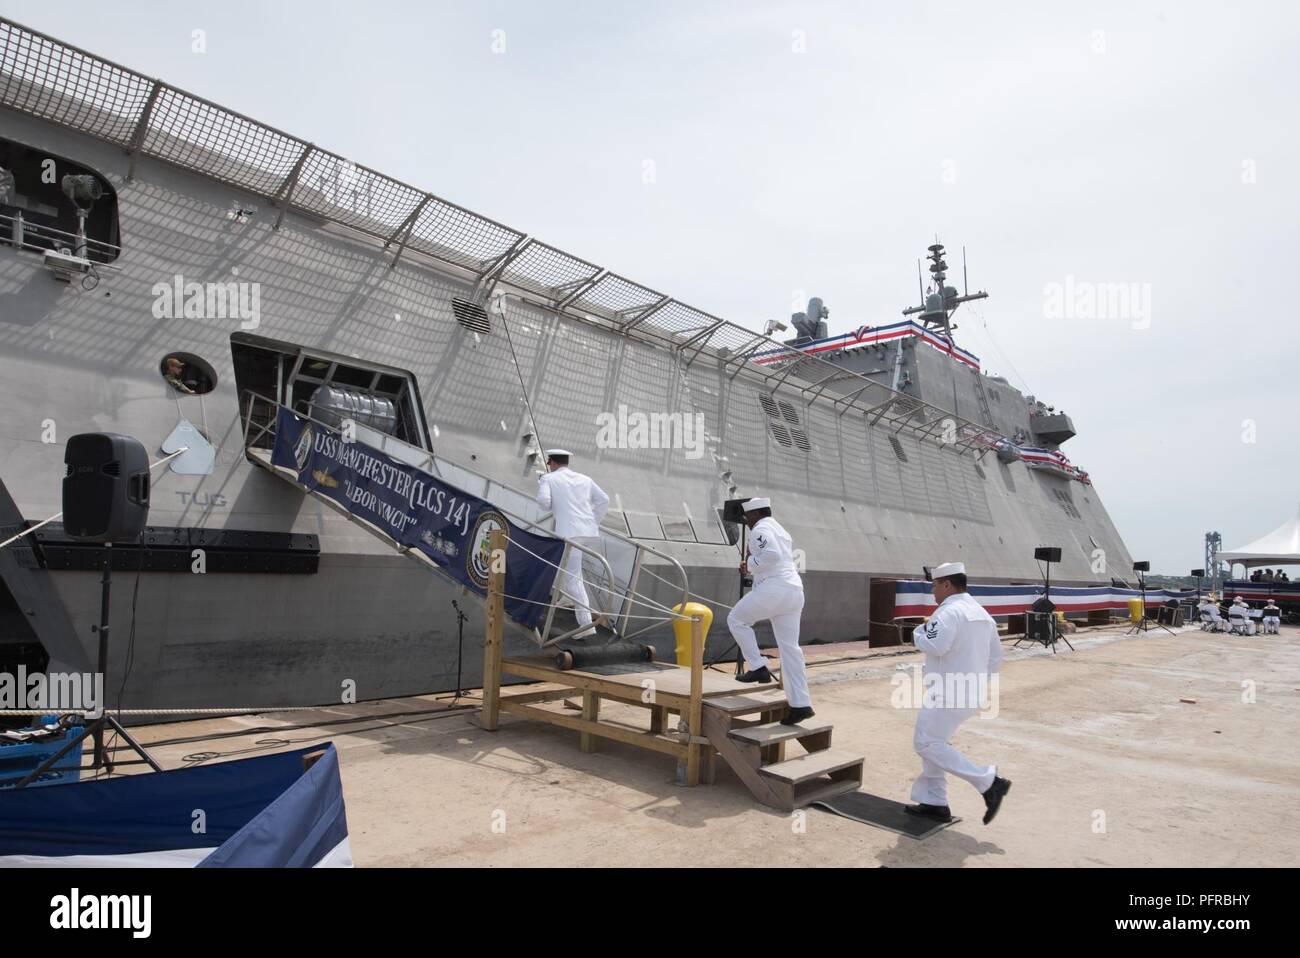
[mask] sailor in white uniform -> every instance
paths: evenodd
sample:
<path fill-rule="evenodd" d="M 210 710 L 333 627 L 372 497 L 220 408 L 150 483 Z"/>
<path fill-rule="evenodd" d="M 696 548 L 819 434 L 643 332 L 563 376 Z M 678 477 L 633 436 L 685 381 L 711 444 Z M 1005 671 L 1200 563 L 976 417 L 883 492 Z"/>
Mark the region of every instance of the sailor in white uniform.
<path fill-rule="evenodd" d="M 1241 595 L 1237 595 L 1229 610 L 1229 617 L 1230 621 L 1236 618 L 1241 622 L 1237 627 L 1241 634 L 1248 635 L 1255 635 L 1255 626 L 1250 617 L 1250 608 Z"/>
<path fill-rule="evenodd" d="M 1213 595 L 1207 595 L 1202 600 L 1198 608 L 1203 627 L 1213 632 L 1221 631 L 1223 627 L 1223 622 L 1218 604 Z"/>
<path fill-rule="evenodd" d="M 570 451 L 562 449 L 552 449 L 546 451 L 548 472 L 539 477 L 537 503 L 545 510 L 553 512 L 555 535 L 589 546 L 599 539 L 599 526 L 608 508 L 610 498 L 591 478 L 569 468 Z M 574 601 L 576 619 L 584 630 L 573 637 L 580 638 L 595 633 L 589 600 L 583 579 L 582 564 L 583 552 L 570 547 L 561 574 L 560 590 Z"/>
<path fill-rule="evenodd" d="M 742 503 L 746 525 L 750 530 L 748 558 L 741 565 L 741 573 L 753 576 L 753 586 L 728 615 L 728 626 L 745 659 L 746 671 L 736 676 L 739 682 L 769 682 L 774 680 L 760 652 L 753 625 L 760 620 L 770 620 L 779 650 L 784 687 L 790 708 L 781 724 L 794 725 L 814 715 L 807 682 L 804 656 L 799 644 L 800 623 L 804 600 L 803 582 L 795 566 L 791 536 L 772 516 L 769 499 L 753 498 Z"/>
<path fill-rule="evenodd" d="M 1280 630 L 1280 609 L 1271 598 L 1263 608 L 1263 612 L 1262 621 L 1264 634 L 1279 634 Z"/>
<path fill-rule="evenodd" d="M 912 786 L 911 797 L 918 804 L 906 807 L 909 813 L 946 822 L 951 820 L 946 787 L 946 774 L 953 774 L 972 784 L 984 797 L 986 810 L 983 820 L 986 825 L 995 817 L 1012 782 L 997 775 L 996 766 L 976 766 L 948 742 L 961 724 L 978 713 L 980 689 L 992 689 L 1003 655 L 995 621 L 968 592 L 964 564 L 950 561 L 932 571 L 933 594 L 939 606 L 927 622 L 914 630 L 914 645 L 926 653 L 924 684 L 927 694 L 915 721 L 914 748 L 922 763 L 922 770 Z"/>

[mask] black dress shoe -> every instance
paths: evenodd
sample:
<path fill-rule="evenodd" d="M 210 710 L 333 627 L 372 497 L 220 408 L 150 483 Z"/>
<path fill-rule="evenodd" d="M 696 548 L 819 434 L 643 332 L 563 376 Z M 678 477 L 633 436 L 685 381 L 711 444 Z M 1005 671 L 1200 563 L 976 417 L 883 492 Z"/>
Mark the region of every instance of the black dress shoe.
<path fill-rule="evenodd" d="M 983 824 L 989 824 L 997 814 L 1003 799 L 1011 787 L 1011 782 L 1007 779 L 995 776 L 994 782 L 990 786 L 983 794 L 986 806 L 986 812 L 983 817 Z"/>
<path fill-rule="evenodd" d="M 765 683 L 774 681 L 773 677 L 766 665 L 757 669 L 740 673 L 735 676 L 736 681 L 744 683 L 757 683 L 761 682 Z"/>
<path fill-rule="evenodd" d="M 905 812 L 913 816 L 933 819 L 937 821 L 946 823 L 952 820 L 950 809 L 948 805 L 936 805 L 922 803 L 905 806 Z"/>
<path fill-rule="evenodd" d="M 793 726 L 806 719 L 812 717 L 816 714 L 811 707 L 790 707 L 785 717 L 781 720 L 780 724 L 787 726 Z"/>

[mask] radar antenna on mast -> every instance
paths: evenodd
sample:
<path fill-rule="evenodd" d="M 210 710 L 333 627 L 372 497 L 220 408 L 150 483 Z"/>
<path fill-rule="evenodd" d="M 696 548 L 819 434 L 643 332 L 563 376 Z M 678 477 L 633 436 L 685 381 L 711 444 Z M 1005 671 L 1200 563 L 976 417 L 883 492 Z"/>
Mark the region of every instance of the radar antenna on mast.
<path fill-rule="evenodd" d="M 933 286 L 929 292 L 921 291 L 921 305 L 903 309 L 903 316 L 918 314 L 927 328 L 942 329 L 946 337 L 951 338 L 952 327 L 950 320 L 957 307 L 964 302 L 987 298 L 989 294 L 983 290 L 971 295 L 966 282 L 965 250 L 963 246 L 963 278 L 965 289 L 960 295 L 954 287 L 946 285 L 948 266 L 944 259 L 945 248 L 936 238 L 935 243 L 928 247 Z M 921 285 L 920 261 L 918 261 L 918 285 Z"/>

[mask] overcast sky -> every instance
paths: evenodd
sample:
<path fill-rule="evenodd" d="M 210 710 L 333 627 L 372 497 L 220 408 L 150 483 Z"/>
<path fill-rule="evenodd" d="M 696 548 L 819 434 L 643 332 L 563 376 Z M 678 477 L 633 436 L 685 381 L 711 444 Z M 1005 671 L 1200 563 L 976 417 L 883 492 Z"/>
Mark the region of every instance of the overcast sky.
<path fill-rule="evenodd" d="M 891 321 L 916 300 L 916 260 L 936 235 L 954 251 L 967 247 L 971 285 L 989 290 L 991 299 L 959 311 L 957 339 L 994 372 L 1071 414 L 1079 433 L 1063 450 L 1089 473 L 1134 556 L 1175 575 L 1202 564 L 1203 533 L 1216 528 L 1229 549 L 1256 539 L 1296 513 L 1300 501 L 1299 356 L 1294 276 L 1300 252 L 1300 5 L 1293 2 L 890 3 L 514 2 L 133 2 L 129 4 L 0 0 L 4 15 L 403 179 L 701 308 L 751 327 L 789 314 L 797 291 L 824 297 L 832 332 Z M 1123 284 L 1135 292 L 1122 316 L 1089 315 L 1085 297 L 1102 284 Z M 202 30 L 207 52 L 194 53 L 194 31 Z"/>

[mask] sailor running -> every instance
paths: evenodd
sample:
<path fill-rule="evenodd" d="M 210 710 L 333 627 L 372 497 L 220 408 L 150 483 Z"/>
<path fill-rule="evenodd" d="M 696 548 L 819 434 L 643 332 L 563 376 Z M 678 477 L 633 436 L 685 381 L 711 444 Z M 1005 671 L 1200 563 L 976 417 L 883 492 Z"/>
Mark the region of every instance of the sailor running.
<path fill-rule="evenodd" d="M 995 620 L 968 592 L 964 563 L 950 561 L 932 571 L 934 599 L 940 604 L 928 621 L 914 630 L 914 645 L 926 653 L 925 678 L 926 695 L 917 716 L 913 746 L 922 763 L 922 773 L 915 779 L 910 795 L 917 804 L 906 807 L 907 813 L 946 822 L 951 820 L 946 787 L 946 774 L 953 774 L 969 782 L 982 794 L 987 808 L 982 820 L 986 825 L 995 817 L 1012 782 L 998 775 L 996 766 L 979 766 L 972 763 L 948 742 L 963 722 L 979 713 L 979 689 L 993 690 L 993 677 L 998 673 L 1003 654 Z"/>
<path fill-rule="evenodd" d="M 799 645 L 800 623 L 804 600 L 803 582 L 795 566 L 791 536 L 772 516 L 769 498 L 753 498 L 742 503 L 745 522 L 751 533 L 747 560 L 741 563 L 741 573 L 753 575 L 753 586 L 728 615 L 728 626 L 745 659 L 746 671 L 736 676 L 739 682 L 771 682 L 773 678 L 760 652 L 753 625 L 760 620 L 769 619 L 779 649 L 783 681 L 790 708 L 781 724 L 794 725 L 814 715 L 807 682 L 804 656 Z"/>
<path fill-rule="evenodd" d="M 555 535 L 587 546 L 598 541 L 600 523 L 608 508 L 610 499 L 594 480 L 569 468 L 570 452 L 563 449 L 551 449 L 546 452 L 548 473 L 540 475 L 536 502 L 542 508 L 553 513 Z M 572 637 L 579 638 L 591 635 L 595 630 L 582 570 L 582 551 L 570 546 L 561 573 L 560 591 L 573 600 L 577 622 L 584 630 Z"/>

